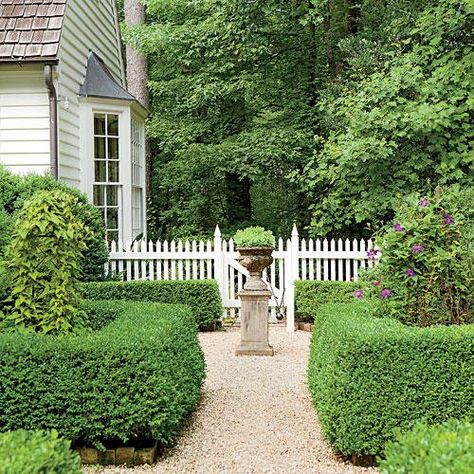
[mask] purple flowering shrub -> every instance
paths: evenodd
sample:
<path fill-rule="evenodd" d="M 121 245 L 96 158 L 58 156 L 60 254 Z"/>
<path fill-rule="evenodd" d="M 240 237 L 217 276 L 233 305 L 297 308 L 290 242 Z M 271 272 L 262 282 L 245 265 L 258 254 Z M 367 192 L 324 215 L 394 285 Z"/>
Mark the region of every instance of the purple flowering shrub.
<path fill-rule="evenodd" d="M 401 207 L 393 223 L 376 237 L 376 244 L 382 255 L 378 264 L 364 276 L 366 281 L 364 296 L 377 298 L 379 302 L 377 311 L 379 315 L 396 317 L 406 324 L 422 326 L 428 326 L 436 324 L 462 324 L 474 322 L 474 258 L 472 250 L 472 224 L 453 202 L 453 197 L 449 195 L 444 196 L 438 188 L 436 196 L 412 199 Z"/>

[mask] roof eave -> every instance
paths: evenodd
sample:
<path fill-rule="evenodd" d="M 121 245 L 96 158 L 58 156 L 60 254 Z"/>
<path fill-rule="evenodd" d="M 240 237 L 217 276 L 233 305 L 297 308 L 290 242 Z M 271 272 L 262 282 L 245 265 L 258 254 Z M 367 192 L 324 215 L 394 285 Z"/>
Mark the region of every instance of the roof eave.
<path fill-rule="evenodd" d="M 51 64 L 55 65 L 59 63 L 59 59 L 56 57 L 47 58 L 43 57 L 39 57 L 37 58 L 0 58 L 0 63 L 15 64 L 42 63 L 47 64 Z"/>

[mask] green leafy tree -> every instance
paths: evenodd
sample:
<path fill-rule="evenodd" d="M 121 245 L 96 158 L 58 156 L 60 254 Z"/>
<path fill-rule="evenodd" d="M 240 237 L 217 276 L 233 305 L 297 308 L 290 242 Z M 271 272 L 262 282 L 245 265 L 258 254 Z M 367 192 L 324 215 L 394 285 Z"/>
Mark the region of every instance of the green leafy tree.
<path fill-rule="evenodd" d="M 311 227 L 314 233 L 361 231 L 368 227 L 375 228 L 393 217 L 393 210 L 400 198 L 416 189 L 427 192 L 439 183 L 444 184 L 461 183 L 466 186 L 474 185 L 473 114 L 474 53 L 472 47 L 473 17 L 465 0 L 411 2 L 417 5 L 401 9 L 395 18 L 394 9 L 400 2 L 388 2 L 393 12 L 389 13 L 385 42 L 372 30 L 341 41 L 340 45 L 348 51 L 347 71 L 342 74 L 338 83 L 327 89 L 319 105 L 322 128 L 316 136 L 316 146 L 313 156 L 308 160 L 303 175 L 293 175 L 313 197 Z M 359 54 L 355 51 L 355 39 L 369 38 L 361 46 Z M 379 52 L 370 51 L 380 43 Z"/>
<path fill-rule="evenodd" d="M 70 331 L 82 316 L 79 306 L 78 276 L 81 253 L 87 248 L 83 238 L 90 232 L 75 216 L 72 210 L 81 205 L 78 199 L 62 191 L 41 191 L 28 201 L 18 215 L 12 241 L 6 249 L 4 265 L 10 276 L 11 286 L 7 301 L 8 305 L 4 318 L 6 323 L 12 323 L 21 330 L 33 330 L 37 332 L 58 333 Z"/>
<path fill-rule="evenodd" d="M 211 233 L 218 221 L 225 232 L 249 224 L 257 224 L 262 221 L 276 232 L 289 232 L 294 219 L 303 222 L 305 196 L 286 178 L 289 172 L 302 164 L 311 151 L 313 137 L 312 122 L 313 73 L 310 59 L 313 50 L 300 46 L 312 44 L 312 28 L 300 22 L 310 7 L 310 2 L 284 2 L 273 0 L 258 0 L 253 2 L 209 0 L 197 2 L 150 0 L 146 2 L 148 25 L 144 28 L 127 28 L 125 36 L 129 41 L 140 44 L 148 56 L 150 69 L 151 115 L 148 132 L 153 141 L 155 153 L 154 190 L 151 209 L 157 233 L 166 236 L 176 236 Z M 263 197 L 269 188 L 275 191 L 275 199 L 270 203 Z"/>

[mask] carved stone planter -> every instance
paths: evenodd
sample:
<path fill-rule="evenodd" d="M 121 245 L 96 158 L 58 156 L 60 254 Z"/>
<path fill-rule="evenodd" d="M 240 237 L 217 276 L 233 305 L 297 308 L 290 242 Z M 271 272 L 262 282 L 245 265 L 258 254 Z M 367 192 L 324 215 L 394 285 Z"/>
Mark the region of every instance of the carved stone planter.
<path fill-rule="evenodd" d="M 268 307 L 268 302 L 271 296 L 271 292 L 267 288 L 261 277 L 263 270 L 272 264 L 273 260 L 272 253 L 274 249 L 267 247 L 256 247 L 252 248 L 238 248 L 240 255 L 239 261 L 250 273 L 250 277 L 247 281 L 243 289 L 239 294 L 241 301 L 240 317 L 241 329 L 241 342 L 237 348 L 236 355 L 246 355 L 259 356 L 263 355 L 270 356 L 274 354 L 273 348 L 269 344 Z"/>

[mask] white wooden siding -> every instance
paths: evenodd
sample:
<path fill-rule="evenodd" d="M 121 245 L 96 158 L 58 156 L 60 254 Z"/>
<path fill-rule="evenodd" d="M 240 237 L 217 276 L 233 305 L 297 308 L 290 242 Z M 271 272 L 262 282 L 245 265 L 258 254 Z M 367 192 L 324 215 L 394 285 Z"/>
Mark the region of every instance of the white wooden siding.
<path fill-rule="evenodd" d="M 58 107 L 59 123 L 59 171 L 61 179 L 85 191 L 83 177 L 87 172 L 87 168 L 93 165 L 91 157 L 90 163 L 85 156 L 81 162 L 80 115 L 78 97 L 79 88 L 84 79 L 88 55 L 91 50 L 98 54 L 102 58 L 117 82 L 123 86 L 123 68 L 115 6 L 114 0 L 68 0 L 66 10 L 59 52 L 58 79 L 58 93 L 60 100 Z M 65 107 L 67 97 L 68 108 Z"/>
<path fill-rule="evenodd" d="M 48 172 L 50 168 L 49 120 L 49 113 L 48 96 L 43 77 L 43 66 L 35 66 L 0 65 L 0 163 L 15 173 L 24 174 L 32 172 L 40 174 Z"/>

